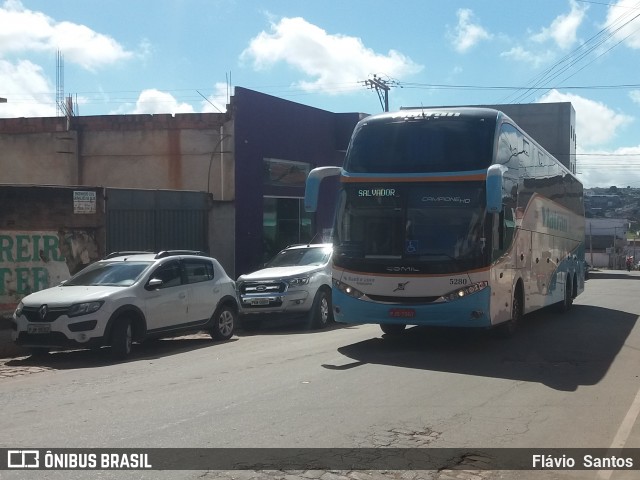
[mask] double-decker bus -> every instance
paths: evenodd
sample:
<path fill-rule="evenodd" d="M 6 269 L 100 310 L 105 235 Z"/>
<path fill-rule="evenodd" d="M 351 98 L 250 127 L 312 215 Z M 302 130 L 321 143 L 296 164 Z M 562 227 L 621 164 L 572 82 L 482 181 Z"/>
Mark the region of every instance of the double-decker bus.
<path fill-rule="evenodd" d="M 339 323 L 378 323 L 386 334 L 399 334 L 409 325 L 494 328 L 509 337 L 525 314 L 556 303 L 560 310 L 569 310 L 574 299 L 585 287 L 583 186 L 576 177 L 505 114 L 492 108 L 407 109 L 368 117 L 357 123 L 342 167 L 321 167 L 311 171 L 306 183 L 305 204 L 307 211 L 316 211 L 320 181 L 327 176 L 340 175 L 333 236 L 334 245 L 332 303 L 334 317 Z"/>

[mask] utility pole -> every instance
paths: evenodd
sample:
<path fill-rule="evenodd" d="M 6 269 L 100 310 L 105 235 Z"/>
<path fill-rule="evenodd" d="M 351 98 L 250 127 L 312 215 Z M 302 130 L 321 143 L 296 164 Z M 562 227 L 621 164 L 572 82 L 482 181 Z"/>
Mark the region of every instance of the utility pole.
<path fill-rule="evenodd" d="M 374 74 L 372 79 L 364 81 L 364 85 L 371 89 L 375 89 L 379 97 L 381 105 L 386 113 L 389 111 L 389 106 L 388 93 L 390 89 L 390 84 L 394 84 L 397 82 L 393 82 L 381 79 Z"/>

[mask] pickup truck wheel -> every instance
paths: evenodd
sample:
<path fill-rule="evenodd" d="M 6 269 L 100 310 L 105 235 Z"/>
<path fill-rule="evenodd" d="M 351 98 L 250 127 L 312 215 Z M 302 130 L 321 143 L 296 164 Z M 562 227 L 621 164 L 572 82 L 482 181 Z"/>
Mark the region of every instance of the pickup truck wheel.
<path fill-rule="evenodd" d="M 236 312 L 230 307 L 226 305 L 221 305 L 215 312 L 212 318 L 212 324 L 209 332 L 213 340 L 229 340 L 233 335 L 236 323 Z"/>
<path fill-rule="evenodd" d="M 133 340 L 133 336 L 131 319 L 126 317 L 118 319 L 113 328 L 111 342 L 111 355 L 116 359 L 123 360 L 131 353 Z"/>
<path fill-rule="evenodd" d="M 333 319 L 332 313 L 331 294 L 322 288 L 316 294 L 310 314 L 311 316 L 310 327 L 313 329 L 321 329 L 326 327 Z"/>

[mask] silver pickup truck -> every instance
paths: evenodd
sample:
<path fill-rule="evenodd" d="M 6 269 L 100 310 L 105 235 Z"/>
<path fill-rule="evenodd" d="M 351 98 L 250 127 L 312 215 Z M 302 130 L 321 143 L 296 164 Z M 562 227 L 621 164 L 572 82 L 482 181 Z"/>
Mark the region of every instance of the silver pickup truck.
<path fill-rule="evenodd" d="M 237 291 L 240 305 L 241 325 L 245 330 L 255 330 L 265 321 L 286 316 L 301 317 L 308 320 L 310 327 L 314 329 L 324 328 L 333 320 L 331 300 L 331 264 L 332 244 L 308 244 L 288 247 L 280 252 L 260 270 L 249 274 L 241 275 L 237 280 Z"/>

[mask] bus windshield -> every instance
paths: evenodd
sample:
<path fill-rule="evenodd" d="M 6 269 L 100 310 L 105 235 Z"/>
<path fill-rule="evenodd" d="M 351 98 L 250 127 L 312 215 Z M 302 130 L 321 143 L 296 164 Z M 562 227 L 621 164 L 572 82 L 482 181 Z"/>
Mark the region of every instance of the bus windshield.
<path fill-rule="evenodd" d="M 489 258 L 491 230 L 488 226 L 484 206 L 484 184 L 480 182 L 444 182 L 424 184 L 395 184 L 391 186 L 380 187 L 369 184 L 345 185 L 341 192 L 336 220 L 334 261 L 337 266 L 356 268 L 360 271 L 383 272 L 388 265 L 411 267 L 422 273 L 453 273 L 486 266 Z"/>
<path fill-rule="evenodd" d="M 345 161 L 344 171 L 355 173 L 418 173 L 483 170 L 491 164 L 495 125 L 495 119 L 473 116 L 437 117 L 428 116 L 408 119 L 386 119 L 361 123 L 354 133 Z"/>

